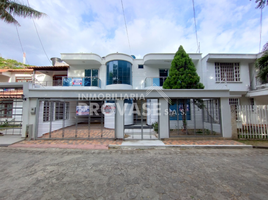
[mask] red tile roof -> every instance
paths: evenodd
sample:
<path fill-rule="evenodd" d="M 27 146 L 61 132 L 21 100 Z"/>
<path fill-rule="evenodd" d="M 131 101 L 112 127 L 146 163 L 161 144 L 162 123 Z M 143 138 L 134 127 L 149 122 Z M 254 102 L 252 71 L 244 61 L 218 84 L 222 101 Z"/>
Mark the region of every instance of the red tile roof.
<path fill-rule="evenodd" d="M 0 72 L 31 72 L 34 70 L 32 69 L 0 69 Z"/>
<path fill-rule="evenodd" d="M 4 91 L 0 91 L 0 98 L 2 99 L 17 98 L 22 98 L 23 90 L 24 89 L 17 89 L 19 90 Z"/>

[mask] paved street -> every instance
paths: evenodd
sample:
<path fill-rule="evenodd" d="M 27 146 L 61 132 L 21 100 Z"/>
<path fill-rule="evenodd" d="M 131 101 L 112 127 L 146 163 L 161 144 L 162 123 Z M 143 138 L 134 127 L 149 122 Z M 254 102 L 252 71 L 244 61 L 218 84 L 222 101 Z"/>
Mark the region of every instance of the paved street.
<path fill-rule="evenodd" d="M 251 200 L 267 199 L 268 193 L 268 151 L 264 149 L 175 149 L 149 150 L 89 150 L 55 149 L 22 149 L 0 148 L 0 183 L 0 199 L 54 199 L 133 199 L 202 199 L 206 200 L 213 199 L 232 199 Z"/>

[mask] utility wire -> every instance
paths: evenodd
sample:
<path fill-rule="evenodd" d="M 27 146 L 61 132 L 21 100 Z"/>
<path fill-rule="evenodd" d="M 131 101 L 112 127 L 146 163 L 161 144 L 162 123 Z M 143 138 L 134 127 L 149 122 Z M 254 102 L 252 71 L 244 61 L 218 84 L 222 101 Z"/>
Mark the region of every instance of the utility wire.
<path fill-rule="evenodd" d="M 197 27 L 196 24 L 196 16 L 195 11 L 194 0 L 192 0 L 193 8 L 194 21 L 195 25 L 195 32 L 196 36 L 197 48 L 197 52 L 200 53 L 200 45 L 198 41 Z"/>
<path fill-rule="evenodd" d="M 17 33 L 17 34 L 21 48 L 23 55 L 25 53 L 22 43 L 20 37 L 17 25 L 15 25 Z M 29 63 L 27 59 L 26 57 L 26 64 L 30 64 Z"/>
<path fill-rule="evenodd" d="M 38 32 L 38 30 L 35 23 L 34 19 L 32 18 L 33 23 L 38 37 L 43 50 L 50 64 L 51 64 L 51 60 L 49 58 L 46 52 L 42 42 L 40 36 Z M 27 0 L 28 4 L 29 8 L 30 7 L 29 0 Z"/>
<path fill-rule="evenodd" d="M 262 31 L 262 9 L 264 8 L 261 8 L 260 22 L 260 33 L 259 46 L 259 52 L 261 52 L 261 45 Z"/>
<path fill-rule="evenodd" d="M 127 37 L 130 51 L 130 54 L 132 54 L 130 43 L 129 38 L 127 26 L 126 21 L 124 9 L 123 2 L 123 0 L 121 0 L 122 9 L 124 18 L 125 25 Z"/>

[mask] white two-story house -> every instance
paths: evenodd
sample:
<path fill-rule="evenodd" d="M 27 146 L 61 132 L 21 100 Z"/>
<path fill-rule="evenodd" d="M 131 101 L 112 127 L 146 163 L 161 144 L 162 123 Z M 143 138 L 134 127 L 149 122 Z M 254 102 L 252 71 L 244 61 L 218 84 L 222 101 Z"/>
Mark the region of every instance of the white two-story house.
<path fill-rule="evenodd" d="M 163 84 L 169 73 L 174 54 L 164 53 L 147 54 L 139 60 L 133 56 L 121 53 L 114 53 L 103 57 L 92 53 L 61 53 L 61 59 L 53 58 L 54 66 L 31 67 L 33 74 L 32 83 L 24 83 L 23 87 L 25 100 L 23 113 L 24 119 L 22 136 L 25 137 L 27 124 L 32 126 L 32 137 L 36 139 L 75 138 L 86 139 L 95 138 L 130 139 L 161 139 L 173 137 L 195 137 L 202 136 L 231 138 L 230 105 L 256 105 L 267 104 L 268 94 L 268 89 L 266 85 L 258 85 L 254 63 L 261 54 L 209 54 L 204 57 L 200 54 L 189 54 L 200 78 L 200 82 L 204 84 L 205 89 L 174 89 L 162 89 Z"/>

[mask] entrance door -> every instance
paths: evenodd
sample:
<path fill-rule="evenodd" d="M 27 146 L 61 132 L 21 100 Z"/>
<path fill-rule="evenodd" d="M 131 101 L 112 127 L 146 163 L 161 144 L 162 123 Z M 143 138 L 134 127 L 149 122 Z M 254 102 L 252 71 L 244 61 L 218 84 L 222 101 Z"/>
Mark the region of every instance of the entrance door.
<path fill-rule="evenodd" d="M 136 99 L 129 101 L 130 100 L 125 100 L 124 107 L 124 137 L 126 140 L 131 139 L 143 140 L 144 139 L 158 139 L 157 132 L 155 132 L 151 123 L 148 123 L 149 117 L 148 119 L 149 114 L 149 110 L 148 107 L 150 106 L 150 102 L 147 100 L 135 100 Z"/>

